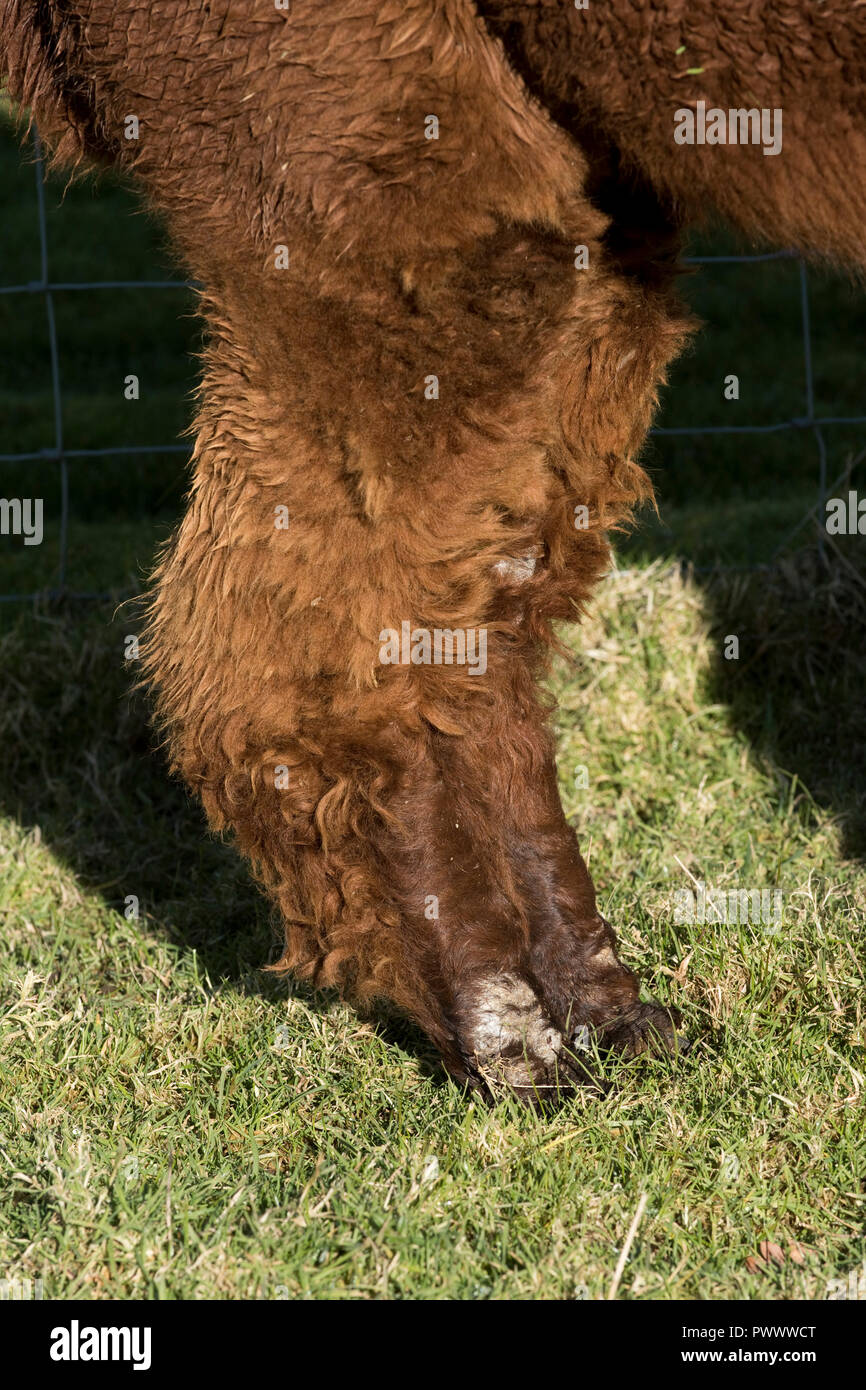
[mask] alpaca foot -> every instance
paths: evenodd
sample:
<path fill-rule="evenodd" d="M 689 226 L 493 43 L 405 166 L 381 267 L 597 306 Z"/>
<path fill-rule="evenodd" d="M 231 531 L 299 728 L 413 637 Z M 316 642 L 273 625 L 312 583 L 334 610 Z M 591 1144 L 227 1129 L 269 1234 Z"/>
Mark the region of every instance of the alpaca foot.
<path fill-rule="evenodd" d="M 647 1054 L 655 1056 L 670 1055 L 682 1055 L 689 1047 L 688 1039 L 676 1031 L 682 1019 L 678 1011 L 655 1003 L 637 1003 L 625 1012 L 602 1024 L 595 1032 L 600 1050 L 620 1053 L 628 1059 Z"/>
<path fill-rule="evenodd" d="M 561 1033 L 551 1022 L 534 990 L 527 981 L 509 973 L 500 972 L 483 977 L 462 995 L 460 1011 L 463 1051 L 470 1069 L 493 1096 L 505 1088 L 525 1103 L 545 1108 L 565 1099 L 580 1087 L 606 1088 L 579 1053 L 570 1049 Z"/>

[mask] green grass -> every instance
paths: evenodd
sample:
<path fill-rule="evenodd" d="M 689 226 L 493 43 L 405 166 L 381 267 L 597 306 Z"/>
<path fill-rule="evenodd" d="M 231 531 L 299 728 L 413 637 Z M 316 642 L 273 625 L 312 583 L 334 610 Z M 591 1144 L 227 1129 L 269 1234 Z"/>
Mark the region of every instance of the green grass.
<path fill-rule="evenodd" d="M 0 958 L 0 1268 L 5 1279 L 42 1278 L 45 1297 L 604 1298 L 641 1195 L 647 1202 L 617 1294 L 620 1299 L 819 1298 L 864 1261 L 866 1028 L 860 927 L 866 906 L 866 756 L 862 737 L 866 604 L 858 541 L 818 556 L 810 542 L 771 572 L 684 577 L 679 563 L 765 559 L 815 500 L 815 441 L 797 433 L 760 439 L 657 441 L 649 454 L 661 477 L 662 522 L 630 537 L 620 550 L 630 569 L 610 578 L 555 673 L 563 796 L 626 957 L 651 992 L 680 1006 L 696 1045 L 676 1064 L 612 1068 L 617 1087 L 603 1100 L 579 1097 L 545 1121 L 506 1102 L 489 1111 L 444 1079 L 424 1038 L 384 1010 L 363 1019 L 338 1002 L 263 974 L 275 937 L 268 909 L 230 847 L 207 836 L 200 812 L 168 777 L 122 657 L 133 614 L 110 604 L 5 605 L 0 610 L 0 913 L 5 949 Z M 71 448 L 170 442 L 186 420 L 199 330 L 177 292 L 57 295 L 66 441 Z M 665 403 L 667 424 L 803 413 L 797 267 L 783 264 L 712 271 L 688 287 L 711 329 L 676 371 Z M 133 592 L 179 507 L 184 479 L 176 457 L 72 464 L 69 580 L 75 589 Z M 59 279 L 174 275 L 159 233 L 113 180 L 49 193 L 51 275 Z M 52 443 L 44 306 L 38 296 L 0 297 L 0 453 Z M 864 304 L 842 280 L 813 276 L 817 397 L 827 413 L 862 413 Z M 0 593 L 51 585 L 58 560 L 56 465 L 4 466 L 3 494 L 46 497 L 47 540 L 36 552 L 5 540 L 0 555 Z M 782 929 L 676 925 L 675 894 L 694 881 L 780 890 L 785 905 Z M 33 175 L 7 134 L 0 142 L 4 282 L 35 277 Z M 864 440 L 832 435 L 830 477 Z M 722 402 L 720 379 L 731 370 L 741 375 L 740 405 Z M 141 373 L 142 401 L 122 401 L 125 372 Z M 782 1263 L 755 1260 L 764 1240 L 780 1247 Z M 740 636 L 740 661 L 721 657 L 729 633 Z"/>

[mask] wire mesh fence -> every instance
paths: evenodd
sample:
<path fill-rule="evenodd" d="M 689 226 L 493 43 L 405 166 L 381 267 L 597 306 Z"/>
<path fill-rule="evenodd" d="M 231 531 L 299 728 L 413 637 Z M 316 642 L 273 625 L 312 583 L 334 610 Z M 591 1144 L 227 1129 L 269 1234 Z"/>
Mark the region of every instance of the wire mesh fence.
<path fill-rule="evenodd" d="M 0 453 L 0 464 L 55 462 L 60 474 L 59 559 L 55 586 L 30 592 L 0 594 L 0 603 L 30 602 L 35 599 L 68 598 L 99 600 L 117 596 L 105 593 L 77 591 L 68 584 L 70 464 L 78 460 L 141 455 L 189 454 L 188 445 L 176 442 L 151 445 L 123 445 L 95 449 L 69 448 L 64 439 L 62 386 L 53 294 L 67 291 L 110 292 L 126 290 L 185 291 L 198 288 L 195 281 L 159 280 L 51 281 L 45 194 L 45 167 L 40 135 L 34 124 L 32 131 L 36 185 L 36 202 L 40 260 L 40 278 L 26 283 L 0 286 L 0 295 L 41 295 L 44 300 L 48 334 L 53 411 L 54 443 L 50 448 L 27 452 Z M 771 558 L 776 559 L 793 539 L 812 519 L 821 514 L 831 490 L 846 476 L 847 468 L 828 482 L 828 452 L 823 430 L 836 426 L 866 426 L 866 415 L 842 416 L 817 416 L 812 351 L 808 274 L 805 260 L 793 249 L 761 254 L 696 256 L 684 258 L 685 265 L 759 264 L 763 262 L 794 259 L 799 262 L 800 313 L 802 334 L 805 414 L 764 425 L 699 425 L 676 427 L 655 426 L 649 433 L 656 436 L 768 435 L 788 431 L 811 431 L 815 439 L 818 469 L 815 503 L 777 546 Z M 746 565 L 728 568 L 756 570 L 765 566 Z"/>

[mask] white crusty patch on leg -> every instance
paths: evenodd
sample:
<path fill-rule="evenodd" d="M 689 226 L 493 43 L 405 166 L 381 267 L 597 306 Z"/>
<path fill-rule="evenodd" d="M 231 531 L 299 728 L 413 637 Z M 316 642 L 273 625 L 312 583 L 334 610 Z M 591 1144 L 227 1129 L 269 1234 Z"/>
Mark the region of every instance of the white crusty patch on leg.
<path fill-rule="evenodd" d="M 530 1087 L 541 1082 L 543 1073 L 555 1066 L 563 1041 L 561 1035 L 548 1019 L 537 996 L 526 982 L 512 975 L 502 973 L 484 978 L 478 985 L 473 1006 L 469 1011 L 467 1041 L 482 1074 L 504 1081 L 513 1086 Z"/>
<path fill-rule="evenodd" d="M 540 552 L 535 548 L 517 556 L 504 558 L 496 562 L 493 567 L 494 571 L 505 583 L 524 583 L 534 575 Z"/>
<path fill-rule="evenodd" d="M 609 944 L 605 942 L 593 955 L 592 959 L 595 966 L 600 966 L 607 969 L 622 968 L 621 964 L 617 957 L 615 952 Z"/>

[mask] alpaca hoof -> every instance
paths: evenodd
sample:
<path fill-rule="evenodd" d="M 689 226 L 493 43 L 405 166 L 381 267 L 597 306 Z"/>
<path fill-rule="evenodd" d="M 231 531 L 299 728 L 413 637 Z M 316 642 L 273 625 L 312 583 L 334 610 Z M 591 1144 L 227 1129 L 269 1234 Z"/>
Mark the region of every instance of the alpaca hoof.
<path fill-rule="evenodd" d="M 629 1059 L 644 1055 L 657 1056 L 674 1055 L 681 1056 L 690 1048 L 691 1042 L 686 1036 L 676 1032 L 681 1020 L 678 1010 L 651 1003 L 641 1003 L 601 1027 L 598 1032 L 598 1042 L 601 1050 L 619 1053 Z"/>

